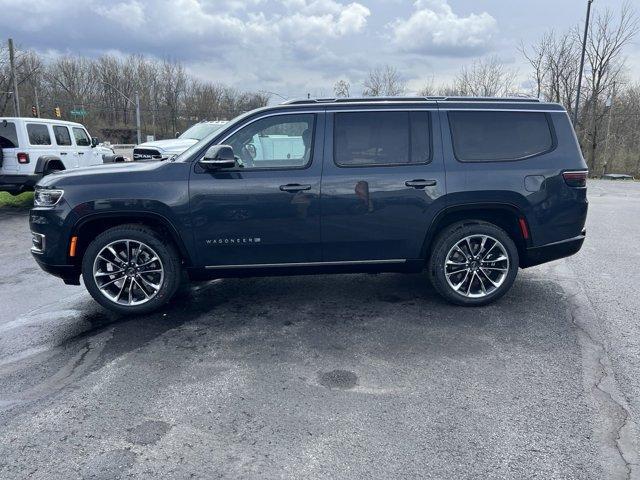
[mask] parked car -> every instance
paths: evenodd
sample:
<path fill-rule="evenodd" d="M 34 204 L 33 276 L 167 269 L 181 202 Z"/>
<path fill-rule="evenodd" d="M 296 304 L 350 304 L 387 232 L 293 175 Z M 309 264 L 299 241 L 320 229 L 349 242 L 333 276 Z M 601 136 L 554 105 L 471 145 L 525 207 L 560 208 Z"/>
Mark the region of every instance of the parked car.
<path fill-rule="evenodd" d="M 100 146 L 97 138 L 92 138 L 82 124 L 52 119 L 8 117 L 0 119 L 0 191 L 6 191 L 17 194 L 27 190 L 32 190 L 37 181 L 46 175 L 55 172 L 80 168 L 103 163 L 103 156 L 113 154 L 113 150 L 104 146 Z"/>
<path fill-rule="evenodd" d="M 191 146 L 222 127 L 229 122 L 225 121 L 204 121 L 194 125 L 184 132 L 173 139 L 168 139 L 142 143 L 133 148 L 133 161 L 139 161 L 159 160 L 171 158 L 181 153 Z"/>
<path fill-rule="evenodd" d="M 587 168 L 565 109 L 557 104 L 520 99 L 420 98 L 311 100 L 295 101 L 246 113 L 195 144 L 172 161 L 107 165 L 43 178 L 38 185 L 30 218 L 34 257 L 43 269 L 62 278 L 66 284 L 78 284 L 80 274 L 93 298 L 106 307 L 125 314 L 153 311 L 172 297 L 186 273 L 191 279 L 320 273 L 371 272 L 426 272 L 436 290 L 451 303 L 467 306 L 485 305 L 507 293 L 520 269 L 577 253 L 585 238 Z"/>

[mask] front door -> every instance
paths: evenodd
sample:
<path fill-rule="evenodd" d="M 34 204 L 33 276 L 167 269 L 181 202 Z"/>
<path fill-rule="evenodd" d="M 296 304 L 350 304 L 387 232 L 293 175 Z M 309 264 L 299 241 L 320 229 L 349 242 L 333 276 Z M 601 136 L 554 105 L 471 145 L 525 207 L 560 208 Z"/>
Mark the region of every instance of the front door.
<path fill-rule="evenodd" d="M 338 108 L 328 113 L 321 201 L 322 219 L 323 262 L 351 261 L 372 261 L 393 262 L 419 258 L 428 228 L 437 211 L 444 206 L 445 180 L 438 114 L 435 105 L 417 110 L 366 110 L 350 111 Z"/>
<path fill-rule="evenodd" d="M 72 129 L 76 147 L 75 149 L 77 157 L 77 165 L 80 167 L 85 167 L 93 165 L 94 163 L 92 155 L 91 141 L 89 136 L 85 129 L 81 127 L 72 127 Z"/>
<path fill-rule="evenodd" d="M 233 146 L 237 161 L 236 168 L 213 171 L 206 171 L 195 162 L 190 178 L 189 189 L 193 229 L 200 265 L 212 268 L 317 262 L 321 260 L 320 227 L 320 207 L 319 203 L 324 127 L 323 113 L 300 113 L 255 116 L 218 143 Z"/>

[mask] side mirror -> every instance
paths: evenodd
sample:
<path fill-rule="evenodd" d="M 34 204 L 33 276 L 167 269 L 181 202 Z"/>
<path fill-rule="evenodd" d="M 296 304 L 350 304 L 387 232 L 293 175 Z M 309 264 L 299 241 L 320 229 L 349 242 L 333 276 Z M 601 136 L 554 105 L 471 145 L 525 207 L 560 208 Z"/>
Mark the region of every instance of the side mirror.
<path fill-rule="evenodd" d="M 236 162 L 234 152 L 232 147 L 228 145 L 214 145 L 207 150 L 204 156 L 199 162 L 199 163 L 203 168 L 213 170 L 227 168 L 232 168 L 236 166 Z"/>
<path fill-rule="evenodd" d="M 98 138 L 92 137 L 91 141 L 91 145 L 92 147 L 96 147 L 100 142 Z"/>
<path fill-rule="evenodd" d="M 177 131 L 179 132 L 175 132 L 175 138 L 179 138 L 179 137 L 181 133 L 182 132 Z"/>

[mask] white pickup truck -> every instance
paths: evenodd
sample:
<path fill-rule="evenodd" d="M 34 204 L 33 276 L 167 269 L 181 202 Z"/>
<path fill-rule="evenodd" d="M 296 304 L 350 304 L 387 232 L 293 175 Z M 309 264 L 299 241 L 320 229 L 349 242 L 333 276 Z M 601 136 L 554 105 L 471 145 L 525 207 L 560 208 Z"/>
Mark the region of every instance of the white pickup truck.
<path fill-rule="evenodd" d="M 203 121 L 192 126 L 183 133 L 173 139 L 157 140 L 140 144 L 134 147 L 133 156 L 133 161 L 141 161 L 160 160 L 170 158 L 176 156 L 207 136 L 221 128 L 229 122 L 226 121 Z"/>
<path fill-rule="evenodd" d="M 58 171 L 102 164 L 104 155 L 113 155 L 113 149 L 99 145 L 98 139 L 91 137 L 84 126 L 78 123 L 59 120 L 34 118 L 0 117 L 0 190 L 16 194 L 32 189 L 42 176 Z"/>

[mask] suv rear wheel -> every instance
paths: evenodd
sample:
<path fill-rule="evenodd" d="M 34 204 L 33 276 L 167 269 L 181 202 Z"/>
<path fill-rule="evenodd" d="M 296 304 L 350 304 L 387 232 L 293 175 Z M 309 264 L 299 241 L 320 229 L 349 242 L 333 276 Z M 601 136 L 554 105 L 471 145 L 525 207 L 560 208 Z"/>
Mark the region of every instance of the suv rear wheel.
<path fill-rule="evenodd" d="M 519 263 L 518 250 L 510 236 L 503 230 L 495 225 L 486 222 L 469 220 L 453 224 L 440 234 L 435 241 L 428 267 L 429 276 L 434 287 L 444 298 L 453 303 L 464 306 L 478 306 L 490 303 L 498 299 L 510 289 L 516 277 Z"/>
<path fill-rule="evenodd" d="M 82 261 L 82 273 L 85 286 L 94 299 L 106 308 L 120 313 L 131 314 L 147 313 L 156 309 L 170 300 L 175 293 L 181 281 L 181 263 L 175 248 L 164 240 L 154 231 L 146 227 L 137 225 L 122 225 L 105 231 L 96 237 L 87 248 Z"/>

